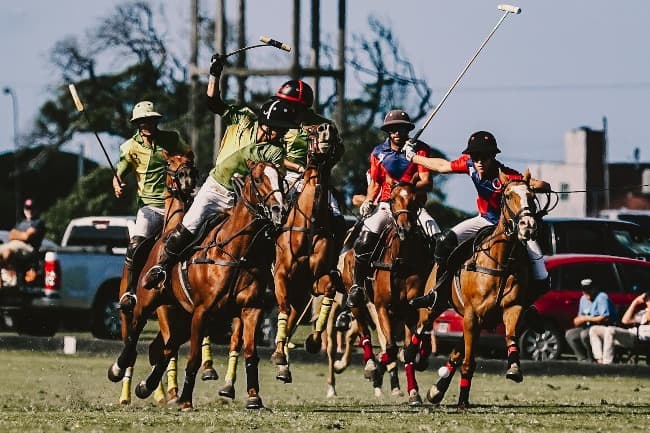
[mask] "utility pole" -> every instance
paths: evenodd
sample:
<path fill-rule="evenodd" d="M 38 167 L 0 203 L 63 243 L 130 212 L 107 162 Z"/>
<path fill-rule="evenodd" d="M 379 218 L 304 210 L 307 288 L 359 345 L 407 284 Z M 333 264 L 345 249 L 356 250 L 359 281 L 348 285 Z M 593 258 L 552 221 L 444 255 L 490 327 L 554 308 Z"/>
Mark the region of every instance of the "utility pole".
<path fill-rule="evenodd" d="M 200 156 L 198 150 L 198 144 L 199 138 L 197 126 L 197 96 L 199 80 L 198 61 L 198 28 L 199 0 L 191 0 L 191 18 L 190 77 L 190 83 L 188 109 L 188 128 L 190 139 L 190 145 L 194 155 L 196 165 L 198 166 L 200 161 Z"/>
<path fill-rule="evenodd" d="M 11 97 L 12 103 L 13 127 L 14 155 L 13 154 L 14 166 L 14 178 L 15 200 L 15 209 L 16 221 L 20 220 L 22 216 L 21 191 L 21 170 L 19 156 L 19 143 L 18 120 L 18 104 L 17 97 L 13 89 L 7 86 L 8 87 L 4 87 L 3 92 Z"/>

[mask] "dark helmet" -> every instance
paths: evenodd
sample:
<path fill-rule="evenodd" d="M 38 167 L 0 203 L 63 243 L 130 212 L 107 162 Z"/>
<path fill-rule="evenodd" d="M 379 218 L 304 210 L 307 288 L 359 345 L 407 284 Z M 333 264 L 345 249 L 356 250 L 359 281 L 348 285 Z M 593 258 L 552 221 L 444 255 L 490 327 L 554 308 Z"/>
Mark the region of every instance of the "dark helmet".
<path fill-rule="evenodd" d="M 298 128 L 299 124 L 297 120 L 297 116 L 298 114 L 294 105 L 279 99 L 276 99 L 265 102 L 261 107 L 258 119 L 259 124 L 263 125 L 267 125 L 272 128 L 281 129 L 291 129 Z"/>
<path fill-rule="evenodd" d="M 386 115 L 383 124 L 380 129 L 387 133 L 394 125 L 399 127 L 403 126 L 407 127 L 409 131 L 415 128 L 415 125 L 411 121 L 410 117 L 405 111 L 401 110 L 391 110 Z"/>
<path fill-rule="evenodd" d="M 314 93 L 312 88 L 302 80 L 291 80 L 284 83 L 278 90 L 275 96 L 280 99 L 291 102 L 298 103 L 308 108 L 312 106 L 314 102 Z"/>
<path fill-rule="evenodd" d="M 498 149 L 496 140 L 494 136 L 490 132 L 486 131 L 479 131 L 472 134 L 469 139 L 467 148 L 461 153 L 466 154 L 479 153 L 486 154 L 496 154 L 502 152 Z"/>

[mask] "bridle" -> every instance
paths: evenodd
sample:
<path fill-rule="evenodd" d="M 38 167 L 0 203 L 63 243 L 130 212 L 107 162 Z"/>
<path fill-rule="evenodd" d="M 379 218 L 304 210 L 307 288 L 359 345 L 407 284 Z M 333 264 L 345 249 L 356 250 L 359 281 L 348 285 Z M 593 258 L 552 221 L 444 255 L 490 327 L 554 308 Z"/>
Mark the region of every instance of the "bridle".
<path fill-rule="evenodd" d="M 503 210 L 505 226 L 505 234 L 508 238 L 514 236 L 517 232 L 517 228 L 521 219 L 524 217 L 531 217 L 535 219 L 538 217 L 537 204 L 528 200 L 525 206 L 523 206 L 515 212 L 508 204 L 508 200 L 505 193 L 507 188 L 513 184 L 517 183 L 518 184 L 526 185 L 527 189 L 527 192 L 533 192 L 528 183 L 522 180 L 512 180 L 503 186 L 503 193 L 501 197 L 501 207 Z"/>

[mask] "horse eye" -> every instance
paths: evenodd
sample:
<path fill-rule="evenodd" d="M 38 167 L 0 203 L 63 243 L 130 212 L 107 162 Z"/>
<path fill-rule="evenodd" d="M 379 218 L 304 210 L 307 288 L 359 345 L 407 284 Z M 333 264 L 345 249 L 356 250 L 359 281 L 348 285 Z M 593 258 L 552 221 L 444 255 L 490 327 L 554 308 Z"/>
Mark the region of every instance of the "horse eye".
<path fill-rule="evenodd" d="M 254 178 L 254 183 L 258 185 L 262 183 L 262 179 L 260 178 Z"/>

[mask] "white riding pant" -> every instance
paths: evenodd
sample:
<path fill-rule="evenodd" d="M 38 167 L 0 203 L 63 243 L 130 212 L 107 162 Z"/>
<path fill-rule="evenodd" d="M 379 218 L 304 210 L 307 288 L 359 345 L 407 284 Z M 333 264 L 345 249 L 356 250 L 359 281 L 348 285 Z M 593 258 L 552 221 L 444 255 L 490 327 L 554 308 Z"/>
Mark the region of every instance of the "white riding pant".
<path fill-rule="evenodd" d="M 212 176 L 208 176 L 206 180 L 197 193 L 192 204 L 184 216 L 182 222 L 183 226 L 192 233 L 196 232 L 208 215 L 223 212 L 229 210 L 234 206 L 235 200 L 234 193 L 230 191 L 216 181 Z"/>
<path fill-rule="evenodd" d="M 375 212 L 364 220 L 363 231 L 370 231 L 376 234 L 380 234 L 392 221 L 392 214 L 389 202 L 380 202 Z M 441 231 L 437 223 L 423 207 L 418 212 L 418 219 L 428 237 L 430 237 Z"/>
<path fill-rule="evenodd" d="M 589 337 L 592 349 L 593 356 L 595 360 L 599 360 L 604 364 L 612 364 L 614 357 L 614 352 L 615 346 L 620 346 L 626 348 L 632 348 L 637 338 L 637 331 L 636 327 L 630 328 L 624 328 L 613 326 L 594 325 L 589 328 Z"/>
<path fill-rule="evenodd" d="M 459 223 L 451 229 L 456 235 L 459 244 L 468 239 L 476 235 L 480 229 L 493 224 L 485 218 L 479 215 Z M 526 244 L 527 251 L 533 267 L 533 280 L 542 280 L 548 278 L 548 273 L 545 266 L 544 259 L 541 248 L 538 242 L 534 240 L 529 240 Z"/>
<path fill-rule="evenodd" d="M 288 169 L 284 178 L 287 186 L 287 196 L 294 192 L 298 193 L 302 191 L 303 186 L 302 173 L 295 172 Z M 331 191 L 328 191 L 328 200 L 329 206 L 333 216 L 340 216 L 341 212 L 340 207 L 337 201 Z"/>
<path fill-rule="evenodd" d="M 134 229 L 133 236 L 150 237 L 159 233 L 162 229 L 165 209 L 164 208 L 147 205 L 139 209 L 136 215 L 135 227 Z"/>

